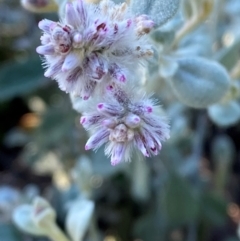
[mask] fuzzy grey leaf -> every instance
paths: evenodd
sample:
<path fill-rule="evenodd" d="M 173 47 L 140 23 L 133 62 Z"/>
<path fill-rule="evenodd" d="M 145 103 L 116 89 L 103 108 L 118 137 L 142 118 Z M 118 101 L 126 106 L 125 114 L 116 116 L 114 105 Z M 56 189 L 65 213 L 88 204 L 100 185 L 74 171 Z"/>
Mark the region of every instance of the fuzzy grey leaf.
<path fill-rule="evenodd" d="M 83 240 L 84 235 L 88 228 L 91 220 L 94 208 L 94 204 L 92 201 L 85 199 L 76 199 L 71 205 L 67 215 L 66 222 L 66 228 L 68 232 L 69 235 L 73 241 L 79 241 Z"/>
<path fill-rule="evenodd" d="M 22 205 L 16 208 L 13 213 L 13 221 L 16 226 L 21 230 L 28 233 L 33 235 L 40 236 L 46 235 L 46 232 L 35 224 L 31 216 L 33 211 L 33 207 L 30 205 L 29 205 L 25 204 L 27 205 Z"/>
<path fill-rule="evenodd" d="M 131 1 L 131 5 L 132 11 L 136 14 L 145 14 L 149 16 L 155 23 L 157 26 L 161 25 L 165 23 L 174 16 L 178 9 L 179 5 L 179 0 L 140 0 L 142 1 L 137 0 L 133 0 Z"/>
<path fill-rule="evenodd" d="M 159 72 L 160 76 L 164 78 L 168 78 L 173 76 L 176 72 L 178 68 L 178 65 L 176 61 L 171 58 L 170 58 L 163 56 L 162 56 L 160 61 Z"/>
<path fill-rule="evenodd" d="M 228 127 L 233 125 L 240 121 L 240 107 L 239 103 L 235 101 L 232 101 L 225 104 L 219 104 L 213 105 L 208 108 L 208 114 L 212 121 L 219 126 L 224 127 Z"/>
<path fill-rule="evenodd" d="M 187 57 L 178 59 L 178 69 L 173 77 L 170 82 L 175 93 L 179 100 L 185 104 L 191 107 L 198 108 L 204 108 L 217 102 L 225 95 L 229 87 L 229 78 L 228 74 L 224 68 L 216 62 L 212 61 L 202 58 L 198 57 L 188 58 Z"/>

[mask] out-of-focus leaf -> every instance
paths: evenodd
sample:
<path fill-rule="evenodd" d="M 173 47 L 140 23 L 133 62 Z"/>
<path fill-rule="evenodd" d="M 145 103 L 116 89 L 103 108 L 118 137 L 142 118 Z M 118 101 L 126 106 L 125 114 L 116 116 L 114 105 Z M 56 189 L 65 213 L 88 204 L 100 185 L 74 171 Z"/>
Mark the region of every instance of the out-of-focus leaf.
<path fill-rule="evenodd" d="M 13 216 L 13 220 L 16 226 L 23 231 L 33 235 L 41 236 L 46 234 L 44 230 L 37 226 L 33 221 L 31 216 L 33 211 L 33 207 L 30 205 L 25 204 L 27 205 L 22 205 L 18 207 L 14 210 Z"/>
<path fill-rule="evenodd" d="M 186 180 L 179 176 L 175 174 L 171 174 L 169 179 L 161 194 L 162 196 L 162 210 L 165 210 L 166 216 L 170 223 L 182 223 L 192 221 L 196 219 L 198 215 L 200 206 L 199 202 L 199 198 L 198 194 L 195 189 L 188 184 Z"/>
<path fill-rule="evenodd" d="M 172 77 L 176 72 L 178 68 L 178 64 L 177 61 L 176 61 L 172 58 L 170 58 L 162 56 L 160 60 L 159 73 L 161 77 L 166 78 Z"/>
<path fill-rule="evenodd" d="M 204 108 L 219 101 L 224 95 L 227 91 L 229 87 L 229 77 L 225 69 L 220 65 L 216 62 L 205 59 L 204 58 L 196 57 L 189 58 L 188 56 L 184 58 L 179 58 L 177 62 L 179 66 L 175 74 L 171 79 L 171 84 L 174 91 L 179 100 L 185 104 L 192 107 L 197 108 Z"/>
<path fill-rule="evenodd" d="M 90 198 L 92 193 L 91 178 L 93 174 L 93 170 L 91 161 L 87 156 L 83 155 L 81 155 L 77 161 L 76 165 L 75 166 L 72 170 L 71 172 L 73 179 L 77 185 L 80 191 L 84 197 Z"/>
<path fill-rule="evenodd" d="M 134 235 L 138 238 L 142 240 L 149 241 L 156 241 L 163 240 L 162 237 L 164 236 L 162 232 L 160 231 L 159 226 L 167 223 L 162 222 L 156 212 L 156 207 L 154 206 L 150 211 L 140 218 L 134 223 Z"/>
<path fill-rule="evenodd" d="M 22 240 L 21 237 L 20 233 L 14 228 L 15 227 L 9 224 L 0 224 L 0 237 L 2 241 L 18 241 Z"/>
<path fill-rule="evenodd" d="M 22 130 L 19 128 L 13 128 L 7 133 L 5 138 L 4 140 L 4 144 L 9 147 L 16 147 L 25 145 L 29 140 L 29 136 Z"/>
<path fill-rule="evenodd" d="M 46 80 L 43 75 L 43 71 L 40 59 L 38 58 L 31 58 L 24 62 L 25 63 L 10 62 L 3 65 L 0 70 L 0 100 L 7 100 L 16 96 L 26 94 L 36 89 L 45 84 L 46 84 Z"/>
<path fill-rule="evenodd" d="M 158 43 L 163 44 L 167 44 L 167 45 L 171 44 L 171 43 L 174 39 L 174 31 L 165 31 L 161 29 L 162 30 L 158 29 L 154 31 L 151 34 L 152 39 Z"/>
<path fill-rule="evenodd" d="M 239 58 L 240 44 L 240 38 L 237 38 L 232 45 L 226 48 L 221 49 L 215 56 L 215 59 L 223 65 L 229 70 L 233 67 Z"/>
<path fill-rule="evenodd" d="M 215 165 L 214 182 L 215 180 L 215 190 L 219 192 L 220 193 L 224 193 L 224 190 L 230 178 L 231 167 L 235 156 L 235 147 L 233 142 L 231 138 L 226 135 L 220 135 L 222 136 L 218 136 L 213 140 L 211 148 L 211 155 Z"/>
<path fill-rule="evenodd" d="M 179 5 L 179 0 L 167 0 L 169 1 L 163 0 L 150 0 L 152 1 L 146 0 L 140 0 L 142 1 L 137 0 L 133 0 L 131 1 L 131 5 L 132 11 L 136 14 L 145 14 L 149 16 L 155 23 L 155 25 L 161 25 L 165 23 L 174 16 L 178 9 Z"/>
<path fill-rule="evenodd" d="M 218 162 L 219 163 L 223 163 L 223 164 L 225 167 L 229 165 L 233 161 L 235 154 L 235 149 L 234 144 L 232 140 L 229 136 L 225 135 L 220 135 L 222 136 L 217 136 L 212 143 L 211 153 L 212 157 L 215 162 L 216 166 Z"/>
<path fill-rule="evenodd" d="M 201 56 L 203 57 L 210 56 L 212 52 L 211 45 L 212 47 L 212 40 L 210 36 L 208 33 L 209 31 L 206 26 L 200 26 L 199 28 L 186 36 L 181 42 L 178 49 L 175 51 L 176 55 L 181 56 Z"/>
<path fill-rule="evenodd" d="M 227 211 L 226 213 L 227 207 L 227 205 L 225 201 L 220 197 L 212 193 L 204 193 L 201 200 L 201 214 L 205 219 L 213 224 L 218 225 L 223 225 L 227 217 Z"/>
<path fill-rule="evenodd" d="M 76 114 L 72 111 L 67 112 L 60 109 L 56 109 L 52 108 L 54 109 L 50 109 L 43 115 L 43 119 L 41 124 L 37 130 L 36 131 L 36 140 L 40 143 L 41 143 L 43 147 L 54 145 L 62 138 L 67 134 L 71 127 L 73 127 L 75 115 Z"/>
<path fill-rule="evenodd" d="M 235 101 L 233 101 L 223 104 L 217 104 L 213 105 L 208 108 L 208 114 L 212 121 L 219 126 L 224 127 L 228 127 L 233 125 L 237 123 L 240 119 L 240 107 L 239 103 Z"/>
<path fill-rule="evenodd" d="M 83 238 L 88 228 L 93 212 L 94 208 L 94 204 L 92 201 L 85 199 L 79 199 L 72 203 L 70 207 L 66 220 L 66 227 L 68 232 L 70 236 L 73 241 L 81 241 Z"/>

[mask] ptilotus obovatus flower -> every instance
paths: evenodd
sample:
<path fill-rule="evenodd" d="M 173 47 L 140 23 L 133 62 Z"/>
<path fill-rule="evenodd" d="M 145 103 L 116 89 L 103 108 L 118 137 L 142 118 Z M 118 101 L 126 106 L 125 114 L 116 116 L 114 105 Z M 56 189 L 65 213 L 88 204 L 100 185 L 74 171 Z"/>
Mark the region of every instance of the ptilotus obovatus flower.
<path fill-rule="evenodd" d="M 160 107 L 155 105 L 152 100 L 138 93 L 134 90 L 128 87 L 128 91 L 125 91 L 123 88 L 113 84 L 108 86 L 106 94 L 103 102 L 93 105 L 93 109 L 88 112 L 83 114 L 80 121 L 84 128 L 90 131 L 92 135 L 87 142 L 85 148 L 86 150 L 93 149 L 95 150 L 107 142 L 105 153 L 111 157 L 111 164 L 115 165 L 124 160 L 129 161 L 134 150 L 138 149 L 144 156 L 148 157 L 152 155 L 157 155 L 161 149 L 161 142 L 169 138 L 169 126 L 165 118 L 160 115 Z M 133 98 L 133 93 L 135 94 Z"/>
<path fill-rule="evenodd" d="M 128 77 L 145 58 L 152 54 L 151 46 L 147 42 L 145 34 L 151 30 L 154 24 L 146 15 L 133 16 L 131 13 L 127 4 L 123 3 L 117 5 L 109 0 L 102 0 L 98 5 L 85 3 L 83 0 L 77 0 L 66 4 L 66 12 L 61 22 L 55 22 L 48 20 L 42 20 L 39 24 L 39 28 L 43 30 L 43 34 L 41 38 L 42 45 L 37 48 L 37 52 L 45 56 L 45 64 L 47 68 L 45 76 L 57 80 L 61 89 L 79 95 L 84 99 L 88 99 L 91 95 L 98 83 L 105 83 L 111 79 L 121 82 L 125 82 Z"/>

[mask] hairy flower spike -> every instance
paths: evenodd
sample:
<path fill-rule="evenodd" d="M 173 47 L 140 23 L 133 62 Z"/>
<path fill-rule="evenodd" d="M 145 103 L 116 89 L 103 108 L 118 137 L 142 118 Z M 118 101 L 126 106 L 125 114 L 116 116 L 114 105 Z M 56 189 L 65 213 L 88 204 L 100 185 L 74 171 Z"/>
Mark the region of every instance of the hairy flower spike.
<path fill-rule="evenodd" d="M 145 36 L 153 27 L 153 23 L 146 15 L 134 16 L 132 15 L 126 3 L 116 4 L 109 0 L 102 0 L 98 5 L 87 3 L 82 0 L 76 0 L 66 4 L 65 15 L 61 22 L 55 22 L 48 20 L 43 20 L 39 23 L 39 27 L 43 32 L 41 39 L 41 46 L 37 47 L 37 52 L 45 57 L 45 65 L 47 68 L 45 76 L 55 79 L 59 83 L 59 87 L 64 91 L 73 93 L 79 95 L 84 99 L 88 99 L 92 94 L 97 85 L 104 85 L 112 79 L 117 82 L 124 83 L 128 78 L 130 71 L 136 70 L 142 60 L 152 54 L 152 50 Z"/>
<path fill-rule="evenodd" d="M 159 107 L 154 104 L 150 98 L 143 97 L 134 90 L 125 91 L 123 88 L 114 84 L 107 87 L 107 93 L 105 97 L 105 102 L 103 102 L 96 104 L 94 109 L 84 113 L 81 119 L 81 123 L 86 130 L 91 130 L 93 134 L 87 142 L 85 148 L 86 150 L 95 149 L 95 150 L 105 143 L 108 143 L 105 150 L 105 153 L 110 156 L 112 165 L 116 165 L 124 160 L 129 161 L 133 150 L 138 149 L 145 157 L 149 157 L 153 155 L 157 155 L 161 149 L 161 141 L 164 141 L 169 138 L 169 127 L 165 119 L 158 115 Z M 131 93 L 135 93 L 134 98 Z"/>

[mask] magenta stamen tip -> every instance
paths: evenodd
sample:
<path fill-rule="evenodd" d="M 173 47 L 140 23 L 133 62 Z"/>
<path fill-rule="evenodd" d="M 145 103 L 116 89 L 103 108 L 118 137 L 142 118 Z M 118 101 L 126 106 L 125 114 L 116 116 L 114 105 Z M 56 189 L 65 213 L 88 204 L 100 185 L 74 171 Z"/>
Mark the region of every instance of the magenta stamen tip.
<path fill-rule="evenodd" d="M 152 107 L 148 106 L 150 107 L 147 107 L 147 111 L 148 113 L 152 113 L 153 110 Z"/>
<path fill-rule="evenodd" d="M 126 81 L 126 77 L 123 75 L 122 75 L 119 80 L 122 82 L 125 82 Z"/>
<path fill-rule="evenodd" d="M 84 117 L 83 116 L 80 120 L 80 123 L 83 124 L 86 122 L 86 118 Z"/>
<path fill-rule="evenodd" d="M 101 103 L 97 105 L 98 109 L 102 109 L 104 105 L 104 104 Z"/>
<path fill-rule="evenodd" d="M 113 90 L 113 86 L 111 85 L 107 86 L 106 89 L 110 91 Z"/>

